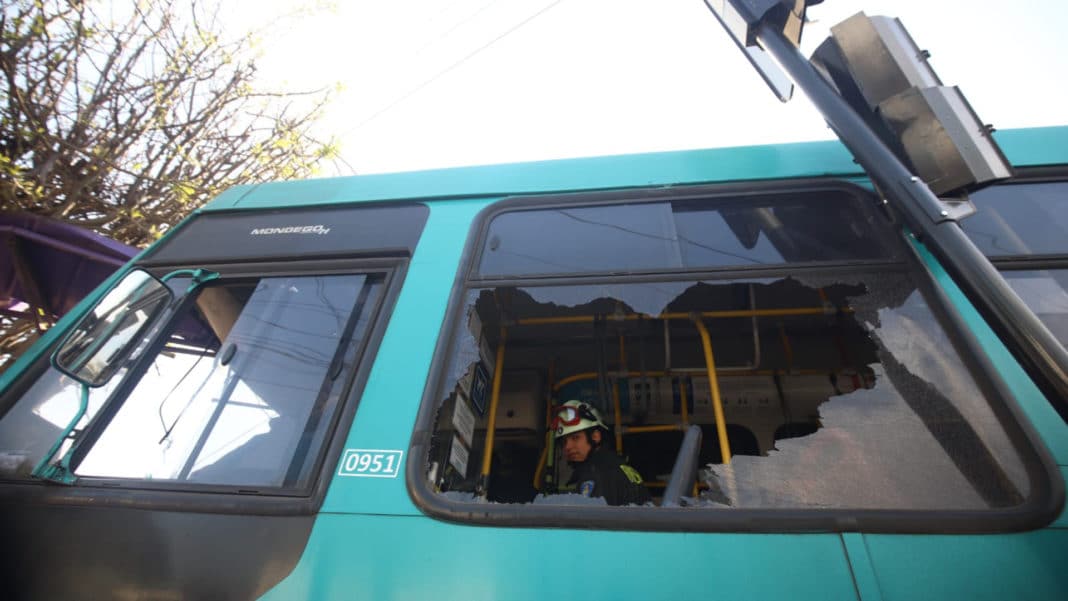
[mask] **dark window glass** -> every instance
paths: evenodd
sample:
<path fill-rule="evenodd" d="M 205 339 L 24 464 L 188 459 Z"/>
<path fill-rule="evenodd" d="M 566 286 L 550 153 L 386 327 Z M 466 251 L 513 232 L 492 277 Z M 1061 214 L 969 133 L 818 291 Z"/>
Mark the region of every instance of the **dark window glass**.
<path fill-rule="evenodd" d="M 985 189 L 973 195 L 972 199 L 978 210 L 976 214 L 961 221 L 961 226 L 979 248 L 988 256 L 997 257 L 1020 255 L 1068 254 L 1068 238 L 1065 234 L 1068 229 L 1068 183 L 1054 182 L 995 186 Z"/>
<path fill-rule="evenodd" d="M 892 254 L 873 226 L 873 215 L 861 209 L 860 199 L 836 190 L 769 197 L 757 196 L 733 199 L 694 199 L 682 201 L 583 207 L 565 207 L 507 212 L 492 219 L 478 271 L 481 276 L 587 273 L 629 273 L 671 269 L 884 259 Z"/>
<path fill-rule="evenodd" d="M 1047 270 L 1006 270 L 1001 273 L 1013 289 L 1035 314 L 1046 326 L 1062 345 L 1068 346 L 1068 269 L 1049 269 Z"/>
<path fill-rule="evenodd" d="M 1010 259 L 1043 256 L 1045 262 L 1063 263 L 1063 259 L 1050 256 L 1068 254 L 1068 181 L 1001 185 L 985 189 L 972 196 L 978 213 L 960 222 L 962 227 L 977 246 L 994 261 L 1011 287 L 1062 344 L 1068 345 L 1068 269 L 1018 269 Z"/>

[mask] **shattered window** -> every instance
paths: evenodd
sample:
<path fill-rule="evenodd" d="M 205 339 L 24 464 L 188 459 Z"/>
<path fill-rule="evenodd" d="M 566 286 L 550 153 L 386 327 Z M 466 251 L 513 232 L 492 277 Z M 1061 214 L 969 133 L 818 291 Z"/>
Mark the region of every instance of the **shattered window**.
<path fill-rule="evenodd" d="M 480 274 L 539 274 L 536 281 L 487 286 L 472 282 L 466 293 L 439 391 L 426 472 L 430 487 L 449 500 L 521 504 L 609 504 L 575 478 L 586 467 L 562 454 L 556 409 L 569 400 L 585 402 L 604 418 L 603 436 L 585 439 L 633 470 L 649 493 L 647 507 L 661 505 L 686 429 L 695 425 L 702 433 L 697 472 L 677 505 L 698 510 L 785 508 L 964 510 L 1012 507 L 1026 500 L 1031 488 L 1023 460 L 927 303 L 916 279 L 859 206 L 809 205 L 813 215 L 791 217 L 772 197 L 761 197 L 760 209 L 779 219 L 748 219 L 751 229 L 730 226 L 727 209 L 745 215 L 737 200 L 687 204 L 690 214 L 680 218 L 679 202 L 518 211 L 497 216 L 488 227 Z M 565 241 L 580 230 L 549 236 L 542 253 L 535 244 L 512 242 L 526 217 L 539 234 L 548 223 L 580 222 L 610 232 L 591 249 Z M 688 267 L 713 265 L 729 253 L 733 265 L 792 263 L 792 268 L 747 277 L 743 268 L 715 275 L 686 274 Z M 573 274 L 588 271 L 663 270 L 663 277 L 603 274 L 582 282 Z M 780 204 L 796 212 L 804 205 L 794 194 Z M 632 254 L 633 236 L 649 241 Z M 553 265 L 562 282 L 544 276 Z M 498 262 L 502 248 L 514 258 Z"/>

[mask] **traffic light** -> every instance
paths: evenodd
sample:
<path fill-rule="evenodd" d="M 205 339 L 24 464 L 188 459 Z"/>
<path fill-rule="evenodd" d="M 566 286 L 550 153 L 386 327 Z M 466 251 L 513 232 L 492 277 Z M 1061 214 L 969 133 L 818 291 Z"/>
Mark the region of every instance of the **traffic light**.
<path fill-rule="evenodd" d="M 953 196 L 962 194 L 1011 175 L 1011 167 L 991 136 L 992 129 L 981 122 L 957 87 L 944 86 L 927 62 L 927 53 L 919 49 L 897 18 L 871 17 L 859 13 L 830 29 L 833 35 L 814 52 L 812 63 L 906 164 L 939 196 Z"/>

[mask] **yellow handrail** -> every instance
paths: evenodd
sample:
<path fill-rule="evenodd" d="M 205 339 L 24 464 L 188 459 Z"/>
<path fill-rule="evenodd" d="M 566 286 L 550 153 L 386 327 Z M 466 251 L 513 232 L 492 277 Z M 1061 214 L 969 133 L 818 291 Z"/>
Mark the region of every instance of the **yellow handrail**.
<path fill-rule="evenodd" d="M 549 466 L 549 450 L 552 444 L 555 433 L 552 428 L 553 412 L 553 396 L 551 391 L 555 390 L 554 386 L 555 370 L 555 359 L 551 359 L 549 363 L 548 376 L 549 391 L 546 396 L 545 435 L 545 441 L 534 476 L 533 485 L 535 489 L 540 491 L 541 489 L 544 470 Z"/>
<path fill-rule="evenodd" d="M 725 465 L 730 463 L 731 457 L 730 449 L 725 426 L 725 420 L 716 373 L 714 357 L 711 345 L 710 336 L 706 327 L 698 315 L 694 315 L 693 320 L 701 336 L 711 392 L 717 432 L 722 460 Z"/>
<path fill-rule="evenodd" d="M 679 380 L 680 398 L 681 404 L 681 416 L 683 429 L 689 426 L 688 403 L 688 399 L 686 382 L 684 378 L 680 377 Z"/>
<path fill-rule="evenodd" d="M 555 375 L 555 359 L 549 359 L 548 376 L 549 391 L 546 395 L 545 422 L 545 426 L 548 431 L 551 427 L 553 416 L 553 398 L 552 391 L 556 390 L 554 381 Z"/>
<path fill-rule="evenodd" d="M 792 370 L 793 366 L 793 350 L 789 338 L 786 333 L 784 323 L 779 323 L 780 338 L 783 346 L 788 369 Z"/>
<path fill-rule="evenodd" d="M 534 474 L 533 487 L 536 490 L 541 490 L 541 481 L 543 472 L 546 466 L 547 459 L 550 442 L 549 438 L 553 434 L 547 431 L 545 444 L 540 455 L 538 464 Z"/>
<path fill-rule="evenodd" d="M 612 391 L 613 393 L 615 436 L 615 442 L 617 454 L 622 454 L 623 450 L 622 440 L 621 421 L 621 405 L 619 388 L 621 383 L 617 377 L 613 383 Z M 619 337 L 620 351 L 620 360 L 619 371 L 626 370 L 626 362 L 624 346 L 624 338 L 621 333 Z"/>
<path fill-rule="evenodd" d="M 773 376 L 777 374 L 786 375 L 826 375 L 829 370 L 811 369 L 792 369 L 786 370 L 763 369 L 759 370 L 741 370 L 717 371 L 717 377 Z M 576 381 L 597 378 L 597 372 L 582 372 L 562 379 L 553 387 L 557 390 L 566 385 Z M 606 375 L 610 378 L 631 377 L 639 377 L 643 372 L 629 371 L 624 373 L 611 372 Z M 649 377 L 656 377 L 668 375 L 665 371 L 647 371 L 643 374 Z M 684 369 L 674 368 L 671 373 L 675 374 L 688 373 L 694 371 L 688 368 Z M 701 368 L 701 372 L 707 372 L 707 368 Z"/>
<path fill-rule="evenodd" d="M 697 312 L 698 316 L 708 318 L 760 317 L 815 315 L 823 315 L 828 313 L 828 307 L 815 307 L 786 308 L 776 309 L 745 309 Z M 598 317 L 593 315 L 523 318 L 516 320 L 516 325 L 535 325 L 581 323 L 591 323 Z M 638 314 L 630 314 L 618 317 L 612 316 L 608 319 L 615 320 L 670 319 L 692 319 L 693 313 L 671 312 L 652 317 Z M 854 312 L 852 308 L 844 307 L 836 310 L 848 313 Z"/>
<path fill-rule="evenodd" d="M 597 378 L 598 376 L 597 372 L 582 372 L 563 378 L 562 378 L 553 385 L 553 389 L 557 391 L 568 384 L 578 381 Z"/>
<path fill-rule="evenodd" d="M 612 387 L 612 393 L 614 408 L 615 446 L 617 454 L 622 454 L 621 411 L 621 404 L 619 390 L 619 381 L 617 378 Z"/>
<path fill-rule="evenodd" d="M 625 433 L 629 434 L 636 433 L 658 432 L 669 431 L 677 431 L 682 430 L 685 428 L 679 424 L 662 424 L 664 425 L 630 426 L 622 427 Z"/>
<path fill-rule="evenodd" d="M 500 327 L 500 338 L 498 346 L 491 392 L 491 399 L 487 424 L 487 431 L 480 480 L 485 484 L 488 480 L 490 470 L 495 434 L 496 419 L 499 402 L 500 390 L 503 368 L 507 331 L 506 325 Z M 486 490 L 481 492 L 484 496 Z"/>

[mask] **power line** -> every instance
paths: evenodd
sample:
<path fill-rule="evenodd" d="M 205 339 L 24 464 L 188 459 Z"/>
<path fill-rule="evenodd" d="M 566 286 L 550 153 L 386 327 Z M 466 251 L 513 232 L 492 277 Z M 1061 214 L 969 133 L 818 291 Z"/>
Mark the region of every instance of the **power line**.
<path fill-rule="evenodd" d="M 486 49 L 524 26 L 550 9 L 564 1 L 556 0 L 537 12 L 489 41 L 424 81 L 406 93 L 397 98 L 347 131 L 342 135 L 347 135 L 361 128 L 407 99 L 413 96 L 439 79 Z"/>
<path fill-rule="evenodd" d="M 501 0 L 494 0 L 482 6 L 473 13 L 447 29 L 440 34 L 434 39 L 427 42 L 420 47 L 415 53 L 416 56 L 421 53 L 427 48 L 447 37 L 454 31 L 465 25 L 499 2 Z"/>

